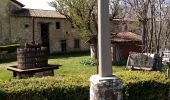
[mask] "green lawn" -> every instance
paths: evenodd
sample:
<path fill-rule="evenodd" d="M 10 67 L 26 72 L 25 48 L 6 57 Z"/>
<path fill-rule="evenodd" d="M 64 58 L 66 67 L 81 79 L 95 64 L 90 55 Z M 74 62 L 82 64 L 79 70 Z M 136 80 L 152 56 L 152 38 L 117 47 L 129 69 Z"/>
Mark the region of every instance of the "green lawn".
<path fill-rule="evenodd" d="M 55 70 L 55 75 L 60 76 L 65 76 L 70 75 L 68 76 L 76 75 L 74 76 L 79 75 L 86 75 L 90 76 L 91 75 L 96 74 L 96 67 L 94 66 L 89 66 L 81 64 L 80 62 L 87 59 L 90 59 L 90 57 L 89 53 L 70 53 L 72 54 L 58 55 L 54 55 L 49 57 L 49 64 L 59 64 L 63 65 L 59 68 L 61 69 Z M 11 72 L 6 70 L 6 67 L 11 65 L 15 65 L 18 63 L 15 61 L 5 61 L 0 63 L 0 80 L 7 80 L 12 78 L 12 74 Z M 118 66 L 117 67 L 113 67 L 113 72 L 120 71 L 121 71 L 125 68 Z"/>

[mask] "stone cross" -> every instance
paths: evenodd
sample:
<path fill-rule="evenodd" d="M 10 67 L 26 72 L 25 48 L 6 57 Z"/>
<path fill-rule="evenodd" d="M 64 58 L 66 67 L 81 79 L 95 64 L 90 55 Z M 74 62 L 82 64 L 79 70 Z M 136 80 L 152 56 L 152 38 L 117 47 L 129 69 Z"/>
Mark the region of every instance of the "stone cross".
<path fill-rule="evenodd" d="M 98 30 L 99 28 L 98 33 L 98 39 L 99 55 L 99 75 L 102 77 L 107 77 L 112 76 L 112 69 L 111 52 L 111 45 L 110 36 L 110 32 L 109 27 L 110 29 L 109 22 L 109 0 L 98 0 Z"/>
<path fill-rule="evenodd" d="M 122 100 L 122 89 L 123 87 L 121 79 L 113 75 L 112 74 L 112 69 L 111 52 L 111 45 L 110 36 L 110 32 L 109 27 L 110 29 L 109 22 L 109 0 L 98 0 L 98 33 L 98 40 L 99 58 L 99 75 L 95 75 L 91 76 L 90 81 L 90 100 Z"/>

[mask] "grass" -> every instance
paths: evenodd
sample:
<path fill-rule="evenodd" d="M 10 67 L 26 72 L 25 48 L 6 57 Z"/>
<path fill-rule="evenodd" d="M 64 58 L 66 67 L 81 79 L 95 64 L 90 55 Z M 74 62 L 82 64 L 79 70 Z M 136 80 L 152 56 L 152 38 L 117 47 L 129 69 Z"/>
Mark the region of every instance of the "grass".
<path fill-rule="evenodd" d="M 54 74 L 59 75 L 70 75 L 75 74 L 73 75 L 86 74 L 95 74 L 95 69 L 97 69 L 93 66 L 85 66 L 82 64 L 80 64 L 81 61 L 90 57 L 89 54 L 75 54 L 71 55 L 67 55 L 61 56 L 63 55 L 55 56 L 51 56 L 49 59 L 49 63 L 52 64 L 60 64 L 63 66 L 59 67 L 61 68 L 55 71 L 56 73 Z"/>
<path fill-rule="evenodd" d="M 10 62 L 8 61 L 4 63 L 0 63 L 0 80 L 5 80 L 13 78 L 12 77 L 12 72 L 8 71 L 6 68 L 7 66 L 16 65 L 17 64 L 16 61 L 12 61 Z"/>
<path fill-rule="evenodd" d="M 56 54 L 49 57 L 49 64 L 61 64 L 62 66 L 57 70 L 55 70 L 55 76 L 71 76 L 75 75 L 73 76 L 82 75 L 89 76 L 90 78 L 90 75 L 96 74 L 96 67 L 94 66 L 89 66 L 81 64 L 80 62 L 86 59 L 89 59 L 90 58 L 90 54 L 88 53 L 69 53 L 67 54 Z M 12 72 L 9 71 L 5 68 L 8 66 L 12 65 L 16 65 L 17 63 L 18 62 L 12 60 L 10 61 L 6 61 L 0 62 L 0 80 L 8 80 L 12 78 Z M 116 66 L 116 68 L 114 65 L 113 69 L 113 73 L 119 71 L 123 71 L 124 68 L 120 66 Z"/>
<path fill-rule="evenodd" d="M 38 100 L 47 99 L 51 100 L 55 98 L 57 100 L 68 100 L 67 98 L 69 98 L 69 100 L 86 100 L 88 99 L 81 99 L 84 98 L 88 98 L 89 96 L 89 88 L 90 84 L 89 79 L 91 75 L 96 74 L 96 66 L 84 65 L 79 62 L 81 62 L 85 60 L 90 59 L 89 53 L 70 53 L 72 54 L 58 55 L 53 55 L 49 57 L 49 64 L 61 64 L 62 66 L 57 70 L 55 70 L 55 76 L 53 77 L 35 78 L 26 79 L 19 80 L 21 79 L 12 79 L 12 74 L 11 72 L 6 70 L 5 66 L 13 65 L 17 64 L 16 61 L 3 61 L 3 63 L 0 63 L 0 97 L 1 99 L 6 98 L 10 98 L 6 100 L 12 100 L 16 98 L 15 100 Z M 150 97 L 154 100 L 164 100 L 166 99 L 161 99 L 167 97 L 170 81 L 166 76 L 165 74 L 161 72 L 151 71 L 128 71 L 124 70 L 124 67 L 120 66 L 114 66 L 113 69 L 113 73 L 117 76 L 122 79 L 123 83 L 123 87 L 124 99 L 129 100 L 150 100 L 146 97 Z"/>

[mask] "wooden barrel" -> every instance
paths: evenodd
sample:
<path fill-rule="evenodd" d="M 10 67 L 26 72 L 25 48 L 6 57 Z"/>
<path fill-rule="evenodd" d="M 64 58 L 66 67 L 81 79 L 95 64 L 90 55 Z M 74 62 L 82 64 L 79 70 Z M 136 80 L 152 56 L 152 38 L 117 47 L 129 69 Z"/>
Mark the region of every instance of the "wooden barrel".
<path fill-rule="evenodd" d="M 43 58 L 43 64 L 48 65 L 48 51 L 47 47 L 43 47 L 42 46 L 41 51 Z"/>
<path fill-rule="evenodd" d="M 34 48 L 30 46 L 28 46 L 24 48 L 18 48 L 17 50 L 17 54 L 18 68 L 21 69 L 28 69 L 42 67 L 46 67 L 48 64 L 48 57 L 47 48 L 45 47 L 34 47 Z"/>
<path fill-rule="evenodd" d="M 17 50 L 17 54 L 18 68 L 21 69 L 28 69 L 36 67 L 35 66 L 35 61 L 36 63 L 35 56 L 35 49 L 31 48 L 20 48 L 18 49 Z"/>
<path fill-rule="evenodd" d="M 38 49 L 37 48 L 36 57 L 37 57 L 36 60 L 36 67 L 46 67 L 48 64 L 48 59 L 47 52 L 47 48 L 46 47 L 42 47 Z"/>

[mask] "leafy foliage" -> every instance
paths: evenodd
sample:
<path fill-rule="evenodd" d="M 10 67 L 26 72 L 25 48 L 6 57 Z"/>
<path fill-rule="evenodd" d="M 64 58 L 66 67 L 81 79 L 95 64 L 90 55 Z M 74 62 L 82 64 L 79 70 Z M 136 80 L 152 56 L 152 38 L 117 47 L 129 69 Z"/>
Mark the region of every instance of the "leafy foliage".
<path fill-rule="evenodd" d="M 97 13 L 97 0 L 56 0 L 52 2 L 51 1 L 50 5 L 56 8 L 56 11 L 65 16 L 71 23 L 74 28 L 83 36 L 87 36 L 92 37 L 96 35 L 97 35 L 98 31 Z M 111 19 L 117 17 L 115 16 L 121 15 L 121 9 L 122 9 L 120 5 L 120 0 L 111 0 L 110 5 L 110 7 L 109 5 L 111 12 L 110 10 L 111 15 L 110 17 Z"/>
<path fill-rule="evenodd" d="M 116 61 L 112 62 L 112 65 L 121 66 L 127 65 L 126 64 L 127 61 L 123 60 L 121 61 Z"/>
<path fill-rule="evenodd" d="M 86 36 L 93 35 L 97 34 L 97 19 L 96 0 L 55 0 L 55 1 L 50 3 L 51 5 L 52 6 L 56 8 L 56 11 L 65 16 L 71 23 L 73 27 L 77 30 L 78 30 L 79 33 L 81 33 L 81 35 Z"/>
<path fill-rule="evenodd" d="M 97 65 L 95 59 L 84 59 L 86 60 L 82 60 L 80 63 L 84 65 L 91 66 L 96 66 Z"/>
<path fill-rule="evenodd" d="M 170 88 L 170 80 L 165 77 L 167 76 L 163 73 L 159 72 L 148 72 L 130 71 L 126 71 L 122 72 L 118 72 L 116 73 L 119 77 L 123 79 L 124 83 L 124 87 L 123 91 L 124 95 L 124 100 L 168 100 L 168 95 Z"/>
<path fill-rule="evenodd" d="M 0 84 L 0 98 L 3 98 L 3 100 L 71 100 L 87 100 L 89 96 L 88 95 L 88 83 L 84 80 L 88 77 L 83 76 L 83 78 L 80 74 L 80 76 L 76 76 L 76 79 L 75 76 L 65 77 L 59 77 L 53 78 L 55 77 L 49 77 L 37 79 L 33 78 L 34 79 L 22 80 L 12 80 L 1 83 Z"/>

